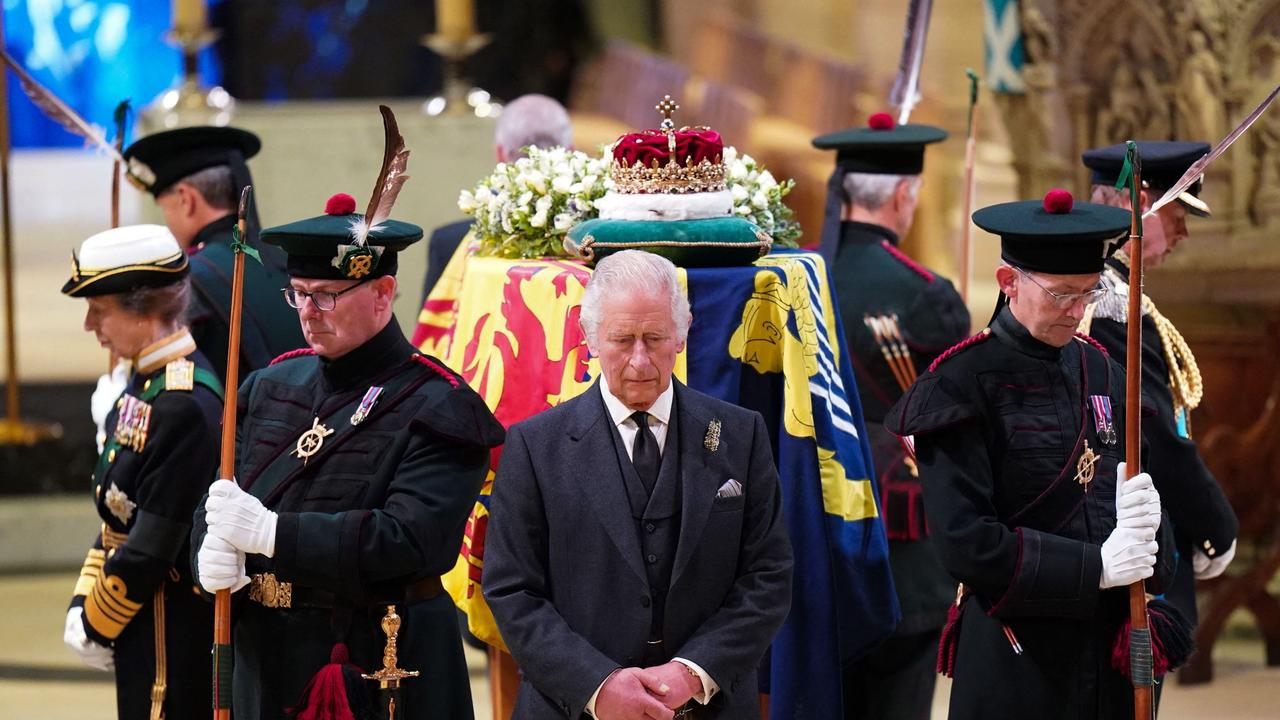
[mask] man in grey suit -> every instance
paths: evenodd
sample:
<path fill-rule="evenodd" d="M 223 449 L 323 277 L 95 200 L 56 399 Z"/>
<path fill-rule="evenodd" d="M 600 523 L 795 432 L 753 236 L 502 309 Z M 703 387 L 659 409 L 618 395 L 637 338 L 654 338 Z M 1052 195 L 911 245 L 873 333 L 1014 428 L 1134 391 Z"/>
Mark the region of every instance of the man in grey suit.
<path fill-rule="evenodd" d="M 594 717 L 603 720 L 759 717 L 756 668 L 790 608 L 792 559 L 769 438 L 762 416 L 694 391 L 671 378 L 677 355 L 684 347 L 692 314 L 673 265 L 664 258 L 640 251 L 624 251 L 600 261 L 586 289 L 580 319 L 591 351 L 600 360 L 600 380 L 585 393 L 510 428 L 494 488 L 483 578 L 484 592 L 505 641 L 523 673 L 514 715 L 517 720 Z"/>

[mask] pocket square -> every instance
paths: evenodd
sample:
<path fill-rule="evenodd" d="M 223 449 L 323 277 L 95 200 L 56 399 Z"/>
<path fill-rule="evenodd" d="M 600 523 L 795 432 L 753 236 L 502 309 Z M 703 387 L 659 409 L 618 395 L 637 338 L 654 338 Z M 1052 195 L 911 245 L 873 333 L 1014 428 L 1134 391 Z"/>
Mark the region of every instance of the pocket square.
<path fill-rule="evenodd" d="M 731 478 L 722 485 L 717 492 L 716 498 L 730 498 L 737 497 L 742 495 L 742 486 L 740 482 Z"/>

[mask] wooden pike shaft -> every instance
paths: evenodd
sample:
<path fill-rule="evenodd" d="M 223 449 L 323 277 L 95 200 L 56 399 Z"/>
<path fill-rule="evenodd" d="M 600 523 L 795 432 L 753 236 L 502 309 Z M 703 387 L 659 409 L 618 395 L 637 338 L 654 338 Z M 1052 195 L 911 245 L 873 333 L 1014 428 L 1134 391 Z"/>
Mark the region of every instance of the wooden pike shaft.
<path fill-rule="evenodd" d="M 114 160 L 112 166 L 111 215 L 111 229 L 119 228 L 121 162 Z M 118 359 L 114 351 L 110 351 L 107 373 L 111 374 L 116 366 Z M 117 150 L 123 150 L 123 133 L 118 131 L 114 143 Z"/>
<path fill-rule="evenodd" d="M 970 125 L 970 133 L 966 141 L 962 229 L 959 272 L 959 292 L 963 302 L 968 301 L 972 259 L 972 224 L 971 217 L 973 210 L 975 188 L 974 183 L 976 156 L 976 114 Z"/>
<path fill-rule="evenodd" d="M 226 394 L 223 413 L 219 478 L 235 478 L 235 452 L 239 350 L 243 301 L 245 252 L 236 251 L 234 258 L 226 374 Z M 219 667 L 219 663 L 231 663 L 231 591 L 223 588 L 215 596 L 214 642 L 214 720 L 230 720 L 230 667 Z M 251 186 L 245 186 L 240 199 L 238 228 L 241 242 L 246 242 L 246 219 Z"/>
<path fill-rule="evenodd" d="M 1130 264 L 1126 352 L 1126 467 L 1128 476 L 1121 481 L 1127 481 L 1140 472 L 1141 432 L 1141 380 L 1142 376 L 1141 333 L 1142 326 L 1141 303 L 1143 292 L 1143 240 L 1140 224 L 1141 206 L 1134 206 L 1132 210 L 1131 229 L 1129 243 Z M 1144 581 L 1140 580 L 1129 586 L 1130 623 L 1131 630 L 1130 643 L 1134 642 L 1133 631 L 1137 630 L 1145 638 L 1148 624 Z M 1151 720 L 1153 716 L 1153 687 L 1148 684 L 1134 683 L 1135 720 Z M 1141 188 L 1140 163 L 1134 162 L 1132 182 L 1134 187 Z"/>
<path fill-rule="evenodd" d="M 11 217 L 10 172 L 10 118 L 7 101 L 0 110 L 3 116 L 0 120 L 0 200 L 3 204 L 0 214 L 0 240 L 3 246 L 4 304 L 6 359 L 6 418 L 14 423 L 20 422 L 20 405 L 17 366 L 16 343 L 16 324 Z M 7 73 L 0 71 L 0 97 L 7 98 Z M 3 22 L 0 18 L 0 37 L 3 37 Z"/>

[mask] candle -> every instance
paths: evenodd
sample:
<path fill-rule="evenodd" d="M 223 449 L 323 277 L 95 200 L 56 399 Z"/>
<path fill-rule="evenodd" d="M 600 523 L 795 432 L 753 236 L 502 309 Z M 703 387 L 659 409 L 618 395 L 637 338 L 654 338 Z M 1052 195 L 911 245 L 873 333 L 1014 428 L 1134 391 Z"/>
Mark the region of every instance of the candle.
<path fill-rule="evenodd" d="M 204 0 L 173 0 L 172 7 L 174 30 L 180 30 L 197 31 L 207 29 L 207 8 Z"/>
<path fill-rule="evenodd" d="M 436 0 L 436 33 L 454 41 L 462 41 L 472 36 L 475 30 L 474 21 L 474 0 Z"/>

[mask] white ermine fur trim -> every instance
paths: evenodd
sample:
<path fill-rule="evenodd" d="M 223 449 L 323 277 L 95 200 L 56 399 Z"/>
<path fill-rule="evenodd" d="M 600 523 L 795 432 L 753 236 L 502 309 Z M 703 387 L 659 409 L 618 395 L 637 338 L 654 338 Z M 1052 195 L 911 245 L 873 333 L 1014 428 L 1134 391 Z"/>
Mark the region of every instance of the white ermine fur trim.
<path fill-rule="evenodd" d="M 723 191 L 681 194 L 626 194 L 610 192 L 595 202 L 601 219 L 636 221 L 670 221 L 712 218 L 731 215 L 733 208 L 732 194 L 727 190 Z"/>

